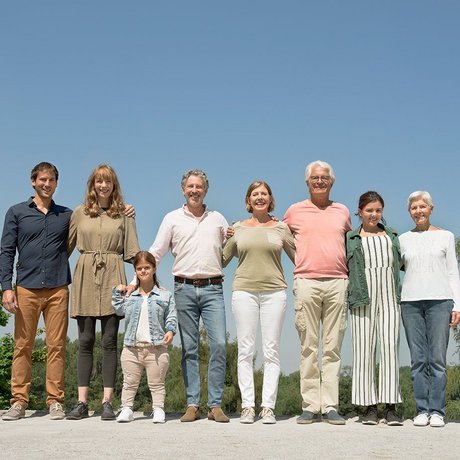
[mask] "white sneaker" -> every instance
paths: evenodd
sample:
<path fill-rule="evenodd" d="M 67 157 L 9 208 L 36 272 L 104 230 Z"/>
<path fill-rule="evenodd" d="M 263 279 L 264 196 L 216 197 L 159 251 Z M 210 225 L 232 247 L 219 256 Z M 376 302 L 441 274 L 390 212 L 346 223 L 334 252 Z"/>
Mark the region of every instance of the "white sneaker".
<path fill-rule="evenodd" d="M 152 419 L 153 423 L 165 423 L 165 413 L 163 409 L 158 407 L 155 407 L 153 410 L 153 417 Z"/>
<path fill-rule="evenodd" d="M 116 420 L 121 423 L 126 422 L 130 422 L 134 420 L 133 412 L 131 408 L 129 407 L 123 407 L 121 411 L 118 415 Z"/>
<path fill-rule="evenodd" d="M 444 427 L 445 425 L 444 419 L 441 415 L 434 413 L 436 414 L 432 414 L 429 419 L 429 423 L 431 427 Z"/>
<path fill-rule="evenodd" d="M 413 423 L 414 426 L 427 426 L 429 423 L 429 415 L 426 413 L 420 413 L 414 418 Z"/>
<path fill-rule="evenodd" d="M 240 418 L 240 423 L 245 424 L 250 424 L 254 423 L 255 417 L 255 411 L 253 407 L 246 407 L 242 409 L 242 410 Z"/>
<path fill-rule="evenodd" d="M 276 423 L 276 419 L 274 413 L 272 409 L 267 407 L 264 407 L 259 415 L 263 424 L 274 424 Z"/>

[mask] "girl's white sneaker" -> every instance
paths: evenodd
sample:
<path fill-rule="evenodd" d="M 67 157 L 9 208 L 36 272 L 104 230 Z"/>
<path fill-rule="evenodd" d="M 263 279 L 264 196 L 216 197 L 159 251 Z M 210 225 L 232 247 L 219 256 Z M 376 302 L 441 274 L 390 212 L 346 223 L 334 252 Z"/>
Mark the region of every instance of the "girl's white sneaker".
<path fill-rule="evenodd" d="M 116 420 L 119 422 L 123 423 L 124 422 L 130 422 L 134 420 L 133 412 L 131 408 L 129 407 L 123 407 L 121 411 L 118 415 Z"/>
<path fill-rule="evenodd" d="M 163 409 L 158 407 L 155 407 L 153 410 L 153 415 L 152 419 L 153 423 L 165 423 L 165 413 Z"/>

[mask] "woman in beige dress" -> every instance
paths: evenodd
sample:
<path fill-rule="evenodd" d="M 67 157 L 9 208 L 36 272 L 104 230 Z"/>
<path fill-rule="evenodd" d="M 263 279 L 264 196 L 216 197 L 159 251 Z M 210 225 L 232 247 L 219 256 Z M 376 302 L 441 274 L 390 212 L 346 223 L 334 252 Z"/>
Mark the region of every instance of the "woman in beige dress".
<path fill-rule="evenodd" d="M 84 204 L 76 208 L 71 217 L 69 236 L 69 253 L 76 246 L 80 254 L 74 271 L 70 305 L 70 317 L 77 319 L 79 339 L 78 367 L 78 401 L 74 408 L 67 415 L 67 419 L 76 420 L 88 417 L 88 391 L 93 365 L 93 349 L 95 341 L 96 320 L 101 321 L 101 339 L 103 355 L 102 368 L 104 391 L 102 403 L 102 420 L 114 420 L 115 416 L 111 404 L 115 382 L 117 363 L 117 340 L 120 317 L 116 315 L 112 307 L 112 287 L 121 284 L 126 284 L 124 262 L 131 262 L 139 248 L 134 219 L 125 215 L 125 208 L 117 175 L 110 165 L 100 165 L 93 171 L 88 180 Z"/>

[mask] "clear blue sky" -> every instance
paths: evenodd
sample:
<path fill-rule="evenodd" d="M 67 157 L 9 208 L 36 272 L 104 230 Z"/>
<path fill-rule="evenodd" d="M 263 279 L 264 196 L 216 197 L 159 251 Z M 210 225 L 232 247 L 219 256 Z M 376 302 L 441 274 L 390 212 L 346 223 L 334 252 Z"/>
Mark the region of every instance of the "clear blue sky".
<path fill-rule="evenodd" d="M 182 173 L 193 166 L 206 170 L 211 180 L 206 203 L 224 214 L 229 221 L 245 218 L 244 193 L 249 183 L 258 177 L 271 183 L 277 203 L 276 214 L 281 217 L 289 205 L 307 197 L 303 171 L 308 162 L 321 158 L 335 166 L 337 177 L 331 196 L 355 212 L 358 195 L 372 188 L 385 197 L 385 218 L 402 233 L 412 227 L 406 206 L 407 195 L 416 189 L 430 190 L 436 203 L 432 221 L 460 235 L 460 214 L 454 207 L 458 193 L 460 157 L 460 62 L 460 2 L 453 0 L 436 1 L 416 0 L 361 1 L 255 0 L 170 0 L 160 1 L 78 0 L 0 2 L 0 152 L 2 160 L 0 215 L 4 215 L 9 206 L 30 196 L 29 170 L 40 161 L 55 162 L 61 173 L 56 201 L 74 208 L 81 202 L 88 175 L 97 164 L 108 161 L 118 172 L 126 200 L 136 206 L 140 245 L 149 248 L 164 214 L 183 203 L 179 184 Z M 282 368 L 286 373 L 297 369 L 299 345 L 290 301 L 282 338 Z M 228 329 L 232 337 L 236 336 L 230 302 L 234 264 L 225 271 Z M 164 286 L 172 289 L 171 259 L 167 257 L 158 271 Z M 344 362 L 351 363 L 350 335 L 344 340 Z M 404 335 L 401 342 L 402 364 L 409 363 Z M 285 273 L 291 284 L 291 263 L 285 260 Z M 74 339 L 77 330 L 72 319 L 69 333 Z"/>

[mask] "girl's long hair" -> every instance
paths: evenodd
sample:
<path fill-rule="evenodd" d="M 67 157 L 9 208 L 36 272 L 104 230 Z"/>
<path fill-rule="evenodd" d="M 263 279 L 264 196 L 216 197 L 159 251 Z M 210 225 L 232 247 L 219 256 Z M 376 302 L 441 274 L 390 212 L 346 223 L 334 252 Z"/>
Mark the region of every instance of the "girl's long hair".
<path fill-rule="evenodd" d="M 133 265 L 135 269 L 139 263 L 143 261 L 151 265 L 156 269 L 156 262 L 155 258 L 150 252 L 146 251 L 139 251 L 135 256 L 133 260 Z M 153 279 L 154 283 L 155 286 L 160 287 L 157 276 L 156 275 L 156 271 L 153 275 Z"/>

